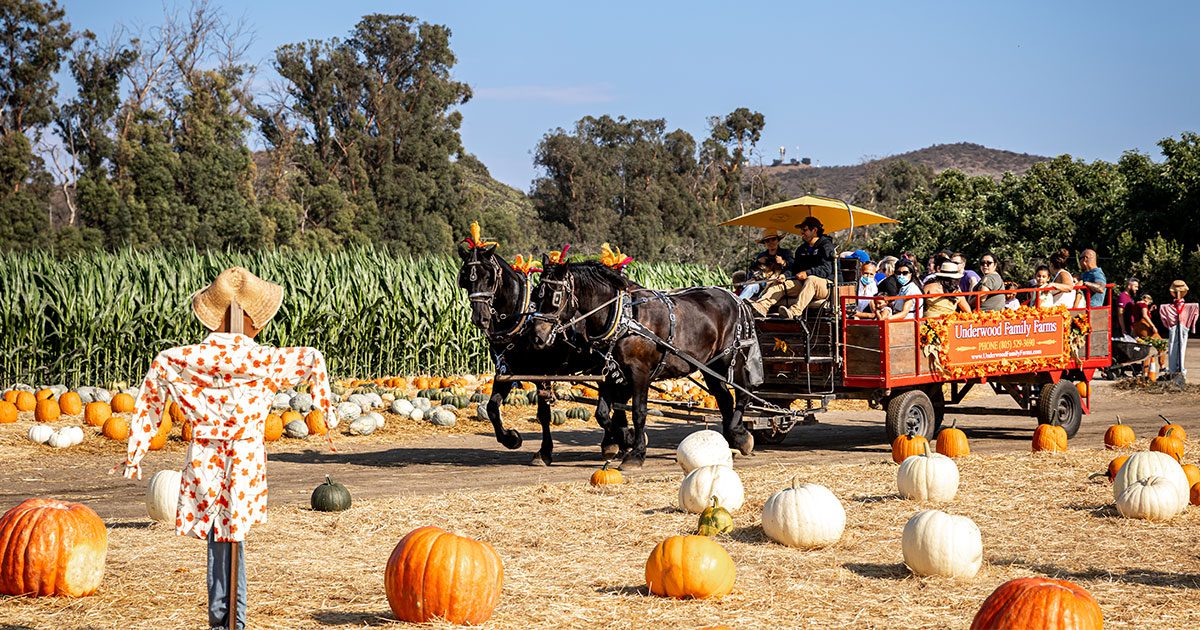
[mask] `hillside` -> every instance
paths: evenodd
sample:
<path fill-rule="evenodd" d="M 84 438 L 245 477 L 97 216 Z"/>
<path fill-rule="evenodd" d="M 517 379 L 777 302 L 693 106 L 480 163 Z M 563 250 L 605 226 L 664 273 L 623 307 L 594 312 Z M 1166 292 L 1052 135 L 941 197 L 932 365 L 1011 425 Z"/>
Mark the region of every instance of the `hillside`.
<path fill-rule="evenodd" d="M 865 178 L 873 170 L 890 161 L 899 160 L 930 168 L 936 173 L 953 167 L 972 175 L 984 175 L 997 178 L 1006 172 L 1022 174 L 1034 163 L 1051 159 L 1047 157 L 990 148 L 971 143 L 953 143 L 936 145 L 851 166 L 810 167 L 801 165 L 787 165 L 763 167 L 765 171 L 778 180 L 785 195 L 791 197 L 812 193 L 848 198 L 854 197 Z"/>

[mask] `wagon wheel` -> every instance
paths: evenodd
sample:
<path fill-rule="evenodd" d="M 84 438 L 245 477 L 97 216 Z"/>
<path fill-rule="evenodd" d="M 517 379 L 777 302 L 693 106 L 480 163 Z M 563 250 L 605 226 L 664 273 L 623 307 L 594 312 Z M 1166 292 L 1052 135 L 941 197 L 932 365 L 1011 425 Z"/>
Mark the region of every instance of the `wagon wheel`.
<path fill-rule="evenodd" d="M 888 402 L 887 407 L 885 427 L 889 444 L 899 436 L 911 433 L 924 436 L 929 440 L 934 440 L 936 429 L 936 414 L 933 403 L 925 392 L 920 390 L 910 390 L 893 398 Z"/>
<path fill-rule="evenodd" d="M 1080 395 L 1073 382 L 1061 379 L 1058 383 L 1044 385 L 1041 391 L 1037 408 L 1038 424 L 1057 424 L 1064 429 L 1068 437 L 1073 437 L 1079 429 L 1082 421 L 1082 403 Z"/>

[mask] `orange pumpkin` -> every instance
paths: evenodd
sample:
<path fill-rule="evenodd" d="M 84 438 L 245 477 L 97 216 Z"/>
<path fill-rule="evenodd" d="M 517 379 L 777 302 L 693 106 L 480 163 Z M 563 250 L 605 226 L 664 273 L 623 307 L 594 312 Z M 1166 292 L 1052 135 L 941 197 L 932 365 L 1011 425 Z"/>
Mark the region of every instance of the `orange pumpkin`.
<path fill-rule="evenodd" d="M 305 422 L 307 426 L 309 433 L 315 435 L 326 435 L 328 432 L 328 427 L 325 421 L 323 413 L 318 409 L 314 409 L 309 412 L 305 418 Z"/>
<path fill-rule="evenodd" d="M 86 404 L 84 415 L 85 422 L 90 426 L 103 426 L 106 421 L 111 417 L 112 413 L 111 407 L 108 403 L 99 401 Z"/>
<path fill-rule="evenodd" d="M 1089 397 L 1090 393 L 1090 384 L 1085 381 L 1077 382 L 1075 385 L 1080 397 L 1085 399 Z"/>
<path fill-rule="evenodd" d="M 303 414 L 293 410 L 289 410 L 282 413 L 281 420 L 282 424 L 286 426 L 288 424 L 294 421 L 304 421 L 305 419 Z"/>
<path fill-rule="evenodd" d="M 610 485 L 618 485 L 623 483 L 623 477 L 621 471 L 609 468 L 609 462 L 606 461 L 601 469 L 594 471 L 589 479 L 592 486 Z"/>
<path fill-rule="evenodd" d="M 182 426 L 187 420 L 186 416 L 182 410 L 181 406 L 172 402 L 169 406 L 170 417 L 173 423 L 178 424 Z"/>
<path fill-rule="evenodd" d="M 81 399 L 78 393 L 74 392 L 67 392 L 59 397 L 58 401 L 62 414 L 72 416 L 79 415 L 83 408 Z"/>
<path fill-rule="evenodd" d="M 281 417 L 275 414 L 269 414 L 264 421 L 264 440 L 268 442 L 273 442 L 279 440 L 282 436 L 284 424 Z"/>
<path fill-rule="evenodd" d="M 103 521 L 86 505 L 49 499 L 31 498 L 14 507 L 0 517 L 0 559 L 0 595 L 58 596 L 79 597 L 94 594 L 103 579 L 107 549 L 107 532 Z"/>
<path fill-rule="evenodd" d="M 387 562 L 385 573 L 385 591 L 391 611 L 401 621 L 422 623 L 441 618 L 453 624 L 480 624 L 489 619 L 499 601 L 503 579 L 503 562 L 490 544 L 447 532 L 437 527 L 427 526 L 413 530 L 398 543 Z"/>
<path fill-rule="evenodd" d="M 1104 435 L 1104 442 L 1106 449 L 1117 449 L 1132 446 L 1136 438 L 1134 430 L 1130 426 L 1122 424 L 1120 417 L 1116 416 L 1116 424 L 1109 426 Z"/>
<path fill-rule="evenodd" d="M 41 400 L 52 399 L 54 395 L 54 391 L 48 388 L 44 388 L 39 390 L 35 394 L 35 398 L 39 401 Z"/>
<path fill-rule="evenodd" d="M 1069 581 L 1040 577 L 1028 577 L 1011 580 L 999 586 L 983 603 L 972 623 L 971 630 L 987 630 L 1003 628 L 1037 628 L 1041 630 L 1099 630 L 1103 624 L 1101 611 L 1097 602 L 1086 589 Z"/>
<path fill-rule="evenodd" d="M 928 441 L 924 436 L 910 432 L 907 434 L 898 436 L 892 443 L 892 457 L 895 463 L 902 463 L 908 456 L 921 455 L 927 451 Z"/>
<path fill-rule="evenodd" d="M 669 537 L 657 544 L 651 553 L 645 567 L 645 578 L 650 591 L 655 595 L 683 599 L 696 599 L 719 598 L 731 592 L 735 579 L 735 566 L 732 559 L 722 546 L 707 536 L 695 535 Z"/>
<path fill-rule="evenodd" d="M 18 413 L 16 406 L 10 402 L 5 400 L 0 400 L 0 424 L 13 423 L 17 421 Z"/>
<path fill-rule="evenodd" d="M 52 398 L 48 398 L 37 401 L 35 409 L 35 420 L 38 422 L 55 422 L 59 420 L 61 415 L 61 411 L 57 402 Z"/>
<path fill-rule="evenodd" d="M 1198 483 L 1200 483 L 1200 468 L 1195 464 L 1184 464 L 1182 467 L 1185 473 L 1189 487 Z"/>
<path fill-rule="evenodd" d="M 4 401 L 15 405 L 19 392 L 19 390 L 8 390 L 4 392 L 3 399 Z"/>
<path fill-rule="evenodd" d="M 110 439 L 118 441 L 124 441 L 128 439 L 130 435 L 130 429 L 128 421 L 124 418 L 117 416 L 111 416 L 104 424 L 101 431 L 104 436 Z"/>
<path fill-rule="evenodd" d="M 1183 427 L 1177 424 L 1171 422 L 1166 418 L 1160 415 L 1164 422 L 1164 426 L 1159 428 L 1159 436 L 1167 436 L 1169 431 L 1173 436 L 1182 441 L 1187 441 L 1187 434 Z"/>
<path fill-rule="evenodd" d="M 1191 486 L 1190 491 L 1190 505 L 1200 505 L 1200 483 L 1196 483 Z"/>
<path fill-rule="evenodd" d="M 1170 428 L 1163 434 L 1152 439 L 1150 443 L 1149 450 L 1162 452 L 1172 456 L 1177 460 L 1181 460 L 1184 453 L 1184 443 L 1174 433 L 1174 429 Z"/>
<path fill-rule="evenodd" d="M 1066 432 L 1061 426 L 1048 424 L 1039 424 L 1035 430 L 1032 441 L 1032 450 L 1035 452 L 1045 451 L 1052 452 L 1065 452 L 1068 447 L 1068 440 Z"/>
<path fill-rule="evenodd" d="M 1109 463 L 1106 475 L 1110 482 L 1112 482 L 1122 466 L 1123 466 L 1130 456 L 1126 455 L 1122 456 L 1119 456 L 1115 458 Z"/>
<path fill-rule="evenodd" d="M 193 439 L 193 423 L 189 420 L 185 420 L 182 425 L 181 432 L 181 439 L 185 442 L 191 442 Z"/>
<path fill-rule="evenodd" d="M 33 411 L 36 406 L 37 400 L 32 393 L 25 391 L 19 391 L 16 396 L 15 405 L 19 411 Z"/>
<path fill-rule="evenodd" d="M 963 431 L 955 427 L 956 420 L 952 422 L 951 426 L 943 429 L 938 434 L 936 440 L 936 452 L 951 458 L 963 457 L 970 454 L 970 449 L 967 437 Z"/>
<path fill-rule="evenodd" d="M 416 389 L 429 389 L 429 378 L 424 376 L 419 376 L 414 379 L 414 385 Z"/>
<path fill-rule="evenodd" d="M 129 413 L 133 411 L 135 407 L 135 399 L 130 395 L 126 393 L 119 393 L 112 398 L 111 405 L 113 412 L 118 413 Z"/>
<path fill-rule="evenodd" d="M 173 424 L 171 417 L 174 403 L 169 400 L 161 416 L 157 431 L 150 441 L 149 446 L 149 450 L 155 451 L 160 450 L 165 446 L 171 431 Z"/>

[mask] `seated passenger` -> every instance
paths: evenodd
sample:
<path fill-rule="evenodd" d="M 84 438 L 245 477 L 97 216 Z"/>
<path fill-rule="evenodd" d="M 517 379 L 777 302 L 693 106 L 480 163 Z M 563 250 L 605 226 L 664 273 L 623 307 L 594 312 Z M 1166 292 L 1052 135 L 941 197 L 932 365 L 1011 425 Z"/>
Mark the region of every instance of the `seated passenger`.
<path fill-rule="evenodd" d="M 793 262 L 793 256 L 791 252 L 779 247 L 783 236 L 775 229 L 764 229 L 758 243 L 764 245 L 766 249 L 758 253 L 751 262 L 747 275 L 743 276 L 744 280 L 735 279 L 735 284 L 747 282 L 738 296 L 744 299 L 750 299 L 760 292 L 767 284 L 784 281 L 782 275 L 789 270 Z"/>
<path fill-rule="evenodd" d="M 1031 292 L 1030 297 L 1028 299 L 1028 305 L 1034 307 L 1046 307 L 1053 306 L 1054 297 L 1050 291 L 1043 291 Z M 1039 265 L 1035 271 L 1035 275 L 1030 286 L 1040 289 L 1049 287 L 1051 278 L 1050 269 L 1047 265 Z"/>
<path fill-rule="evenodd" d="M 878 319 L 914 319 L 921 308 L 921 301 L 918 297 L 921 293 L 917 282 L 914 278 L 914 268 L 911 262 L 903 259 L 896 264 L 895 280 L 896 294 L 889 293 L 893 289 L 886 281 L 880 285 L 880 295 L 897 296 L 898 299 L 887 301 L 885 306 L 879 308 L 877 314 Z"/>
<path fill-rule="evenodd" d="M 833 280 L 834 261 L 836 254 L 832 239 L 824 234 L 823 225 L 817 218 L 809 216 L 794 227 L 800 229 L 803 242 L 796 250 L 791 270 L 793 277 L 766 287 L 757 299 L 749 302 L 758 314 L 764 316 L 775 306 L 785 317 L 799 317 L 814 300 L 828 299 L 830 284 Z"/>
<path fill-rule="evenodd" d="M 869 298 L 878 294 L 878 286 L 875 280 L 876 264 L 870 261 L 861 264 L 859 281 L 856 285 L 856 295 L 861 298 Z M 858 299 L 857 308 L 854 316 L 858 318 L 874 317 L 874 307 L 875 301 L 868 299 Z"/>
<path fill-rule="evenodd" d="M 1004 297 L 1005 301 L 1004 306 L 1004 310 L 1018 310 L 1022 305 L 1018 296 L 1019 295 L 1017 291 L 1019 287 L 1018 283 L 1011 281 L 1007 281 L 1003 283 L 1005 292 Z"/>
<path fill-rule="evenodd" d="M 959 310 L 970 313 L 971 308 L 964 296 L 943 296 L 938 294 L 957 293 L 963 273 L 957 264 L 947 261 L 942 263 L 932 279 L 925 284 L 924 289 L 926 294 L 938 296 L 926 298 L 925 304 L 924 317 L 929 318 L 945 316 Z"/>
<path fill-rule="evenodd" d="M 989 252 L 984 254 L 980 260 L 980 270 L 983 276 L 972 286 L 971 291 L 1001 291 L 1005 289 L 1005 284 L 998 271 L 998 262 L 995 256 Z M 1007 300 L 1005 295 L 1001 293 L 981 297 L 979 302 L 972 302 L 981 304 L 980 311 L 999 311 L 1004 309 Z"/>

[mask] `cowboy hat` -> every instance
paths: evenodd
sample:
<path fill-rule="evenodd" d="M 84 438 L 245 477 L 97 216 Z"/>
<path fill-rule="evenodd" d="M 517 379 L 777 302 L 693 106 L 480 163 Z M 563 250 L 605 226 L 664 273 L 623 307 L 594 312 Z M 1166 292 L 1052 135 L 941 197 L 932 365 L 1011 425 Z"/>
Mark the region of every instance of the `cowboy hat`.
<path fill-rule="evenodd" d="M 1185 281 L 1181 280 L 1176 280 L 1172 282 L 1169 291 L 1172 294 L 1178 291 L 1181 291 L 1186 294 L 1189 290 L 1189 288 Z"/>
<path fill-rule="evenodd" d="M 765 228 L 762 233 L 761 237 L 757 241 L 757 243 L 761 244 L 768 240 L 773 239 L 781 240 L 782 236 L 779 231 L 773 228 Z"/>
<path fill-rule="evenodd" d="M 193 295 L 191 300 L 193 312 L 199 321 L 209 330 L 216 330 L 225 322 L 225 315 L 234 301 L 245 313 L 249 315 L 254 326 L 260 329 L 277 313 L 282 301 L 282 287 L 259 278 L 249 271 L 240 267 L 231 267 L 221 272 L 213 283 Z"/>
<path fill-rule="evenodd" d="M 946 261 L 941 264 L 938 270 L 935 274 L 935 277 L 955 279 L 961 279 L 964 274 L 957 263 Z"/>

